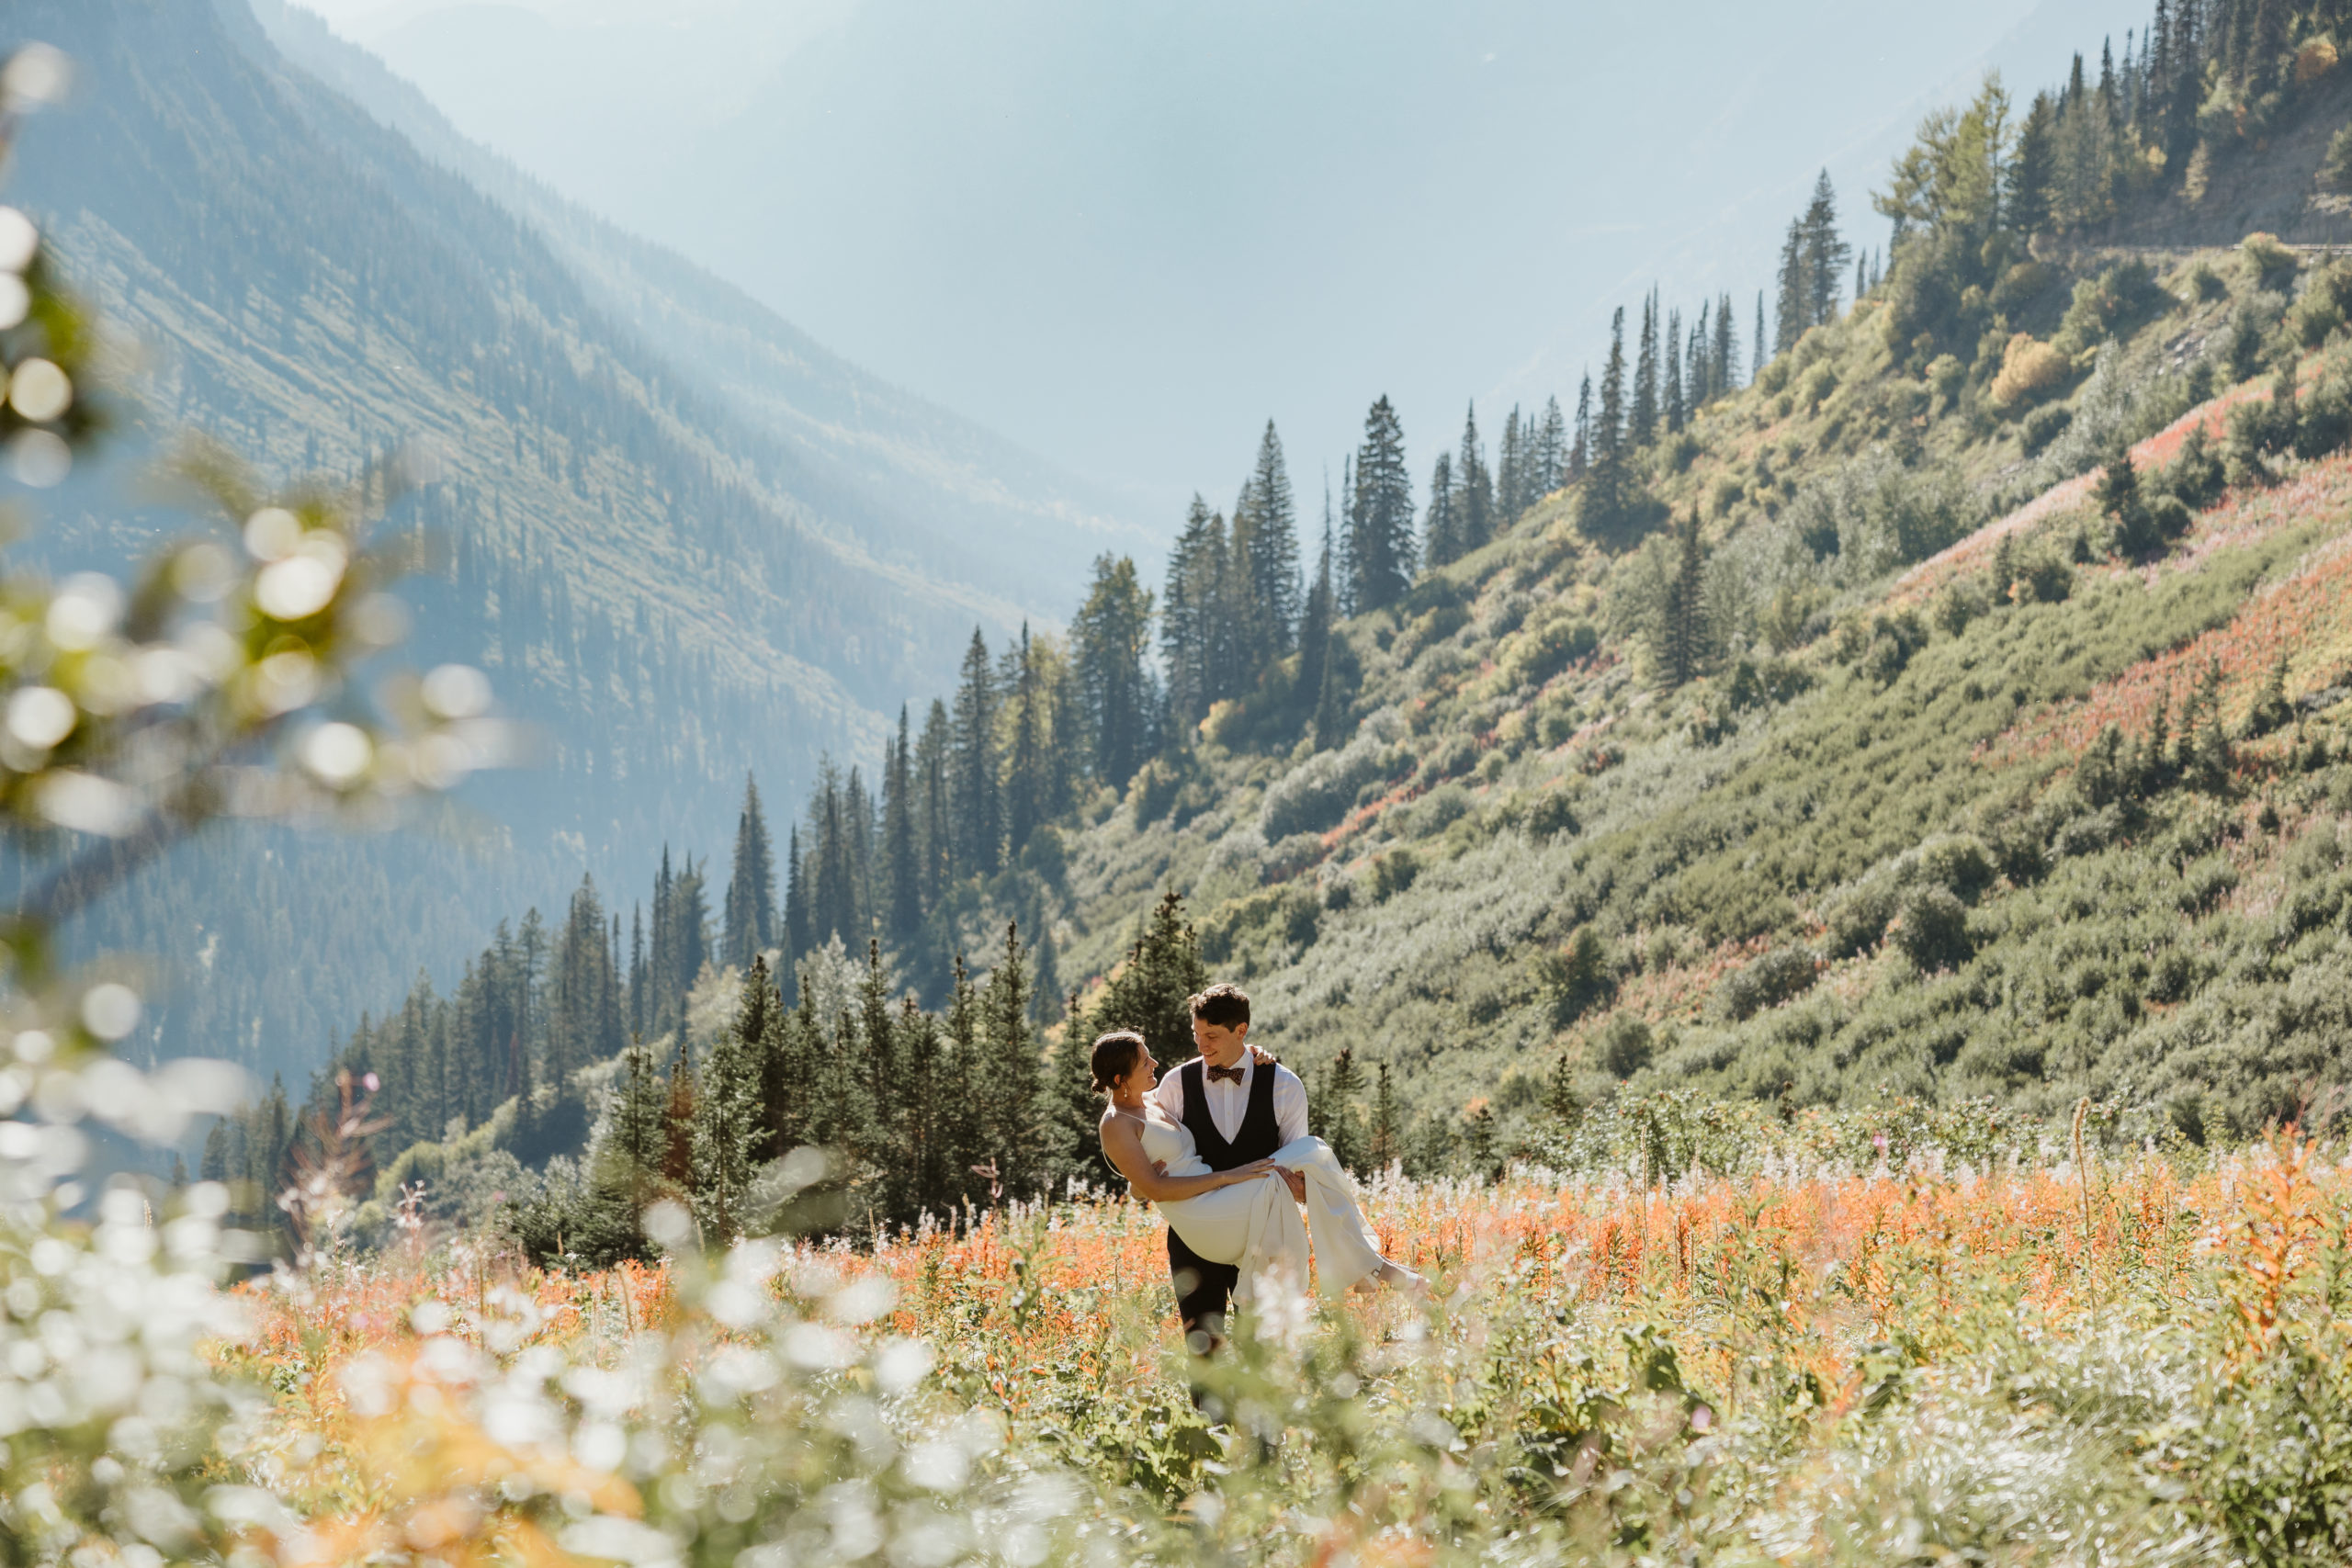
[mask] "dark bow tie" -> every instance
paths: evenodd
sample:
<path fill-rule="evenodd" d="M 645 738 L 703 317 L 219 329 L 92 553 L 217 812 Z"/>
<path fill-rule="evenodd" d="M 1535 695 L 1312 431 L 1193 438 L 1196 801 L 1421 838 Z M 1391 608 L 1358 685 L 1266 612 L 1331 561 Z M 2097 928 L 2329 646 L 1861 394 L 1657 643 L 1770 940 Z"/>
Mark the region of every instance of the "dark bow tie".
<path fill-rule="evenodd" d="M 1209 1066 L 1204 1068 L 1207 1078 L 1211 1080 L 1227 1079 L 1238 1084 L 1242 1081 L 1245 1070 L 1241 1066 Z"/>

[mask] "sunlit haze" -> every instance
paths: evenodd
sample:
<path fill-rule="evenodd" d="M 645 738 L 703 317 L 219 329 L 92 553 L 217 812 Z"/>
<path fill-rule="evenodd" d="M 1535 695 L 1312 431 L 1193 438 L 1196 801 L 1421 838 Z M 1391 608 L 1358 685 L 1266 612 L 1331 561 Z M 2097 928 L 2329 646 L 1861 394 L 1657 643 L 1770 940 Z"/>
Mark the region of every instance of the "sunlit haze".
<path fill-rule="evenodd" d="M 1453 438 L 1473 397 L 1498 425 L 1505 405 L 1572 396 L 1613 308 L 1657 283 L 1669 307 L 1730 290 L 1747 333 L 1785 225 L 1825 165 L 1859 244 L 1883 240 L 1866 197 L 1924 108 L 1963 93 L 1989 62 L 2030 90 L 2073 48 L 2091 54 L 2144 17 L 2125 0 L 1999 0 L 1975 6 L 1889 8 L 1850 0 L 1770 7 L 1686 0 L 1666 6 L 1209 5 L 1142 10 L 1052 2 L 942 8 L 880 0 L 817 5 L 560 0 L 494 6 L 436 0 L 308 0 L 420 86 L 461 128 L 593 209 L 684 250 L 854 361 L 984 423 L 1125 496 L 1137 520 L 1170 527 L 1193 489 L 1225 502 L 1265 418 L 1279 422 L 1308 491 L 1353 444 L 1370 400 L 1393 395 L 1417 455 Z"/>

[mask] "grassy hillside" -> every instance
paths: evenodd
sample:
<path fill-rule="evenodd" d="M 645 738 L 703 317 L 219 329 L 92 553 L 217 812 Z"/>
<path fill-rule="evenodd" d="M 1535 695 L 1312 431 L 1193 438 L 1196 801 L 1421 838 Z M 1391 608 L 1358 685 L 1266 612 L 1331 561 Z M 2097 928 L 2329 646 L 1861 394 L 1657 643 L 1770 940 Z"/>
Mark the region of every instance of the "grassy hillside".
<path fill-rule="evenodd" d="M 1212 967 L 1251 987 L 1273 1045 L 1310 1073 L 1349 1047 L 1360 1069 L 1385 1064 L 1430 1120 L 1420 1148 L 1436 1164 L 1462 1110 L 1480 1100 L 1532 1126 L 1539 1105 L 1677 1087 L 1801 1104 L 1893 1096 L 1994 1096 L 2044 1111 L 2086 1094 L 2161 1105 L 2191 1134 L 2283 1117 L 2339 1077 L 2351 999 L 2352 738 L 2341 734 L 2352 656 L 2346 581 L 2352 461 L 2341 453 L 2343 272 L 2260 247 L 2180 254 L 2147 281 L 2094 248 L 2029 263 L 1999 327 L 2056 344 L 2056 395 L 2004 418 L 1990 393 L 2007 355 L 1912 367 L 1888 342 L 1886 290 L 1864 299 L 1652 454 L 1654 491 L 1673 517 L 1698 519 L 1711 672 L 1668 691 L 1651 652 L 1679 549 L 1666 532 L 1614 555 L 1580 535 L 1574 491 L 1554 496 L 1475 557 L 1424 578 L 1405 604 L 1346 626 L 1363 671 L 1355 736 L 1338 746 L 1254 747 L 1250 703 L 1213 716 L 1180 787 L 1104 801 L 1070 845 L 1064 973 L 1109 971 L 1131 937 L 1139 896 L 1163 884 L 1188 894 Z M 2168 482 L 2193 504 L 2179 536 L 2135 552 L 2093 499 L 2093 464 L 2125 438 L 2152 496 Z M 2301 378 L 2310 457 L 2264 451 L 2273 365 Z M 2177 456 L 2201 429 L 2206 459 Z"/>

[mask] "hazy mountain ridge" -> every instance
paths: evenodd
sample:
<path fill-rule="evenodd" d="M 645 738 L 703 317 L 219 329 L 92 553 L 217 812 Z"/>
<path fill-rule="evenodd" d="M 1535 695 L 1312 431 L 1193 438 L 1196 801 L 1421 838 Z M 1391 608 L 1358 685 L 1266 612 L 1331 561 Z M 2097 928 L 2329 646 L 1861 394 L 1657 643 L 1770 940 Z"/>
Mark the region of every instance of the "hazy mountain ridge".
<path fill-rule="evenodd" d="M 1105 502 L 1080 495 L 1072 480 L 1001 437 L 859 370 L 737 289 L 668 250 L 595 217 L 457 131 L 436 107 L 366 51 L 337 37 L 315 16 L 277 0 L 254 0 L 254 17 L 285 55 L 526 221 L 557 253 L 605 317 L 628 324 L 678 374 L 717 394 L 735 417 L 792 449 L 806 465 L 798 478 L 820 503 L 816 525 L 838 532 L 854 520 L 856 547 L 980 585 L 1015 600 L 1039 619 L 1057 619 L 1083 580 L 1084 562 L 1100 548 L 1135 549 L 1157 542 L 1155 534 L 1115 518 Z"/>
<path fill-rule="evenodd" d="M 9 197 L 41 216 L 62 258 L 130 349 L 134 383 L 109 466 L 44 502 L 33 546 L 58 565 L 117 565 L 185 516 L 158 512 L 122 481 L 186 428 L 218 434 L 271 475 L 343 474 L 421 436 L 435 456 L 439 477 L 397 505 L 388 525 L 422 527 L 442 543 L 444 564 L 403 591 L 420 613 L 413 660 L 477 661 L 492 671 L 505 707 L 548 738 L 545 765 L 527 775 L 479 779 L 465 794 L 493 830 L 279 855 L 230 836 L 199 847 L 85 923 L 82 935 L 156 953 L 164 965 L 154 1027 L 134 1049 L 220 1051 L 265 1066 L 304 1069 L 328 1043 L 323 1032 L 425 962 L 443 972 L 515 906 L 555 906 L 586 868 L 610 882 L 650 858 L 662 834 L 725 822 L 747 769 L 792 798 L 825 750 L 861 755 L 879 745 L 885 710 L 942 682 L 977 621 L 1001 637 L 1034 612 L 997 592 L 917 570 L 919 527 L 864 547 L 857 528 L 886 509 L 814 448 L 771 438 L 616 325 L 529 226 L 271 51 L 241 7 L 108 4 L 14 7 L 8 30 L 63 47 L 82 72 L 75 105 L 40 123 L 20 151 Z M 284 994 L 289 919 L 313 994 Z M 506 845 L 505 859 L 461 864 L 458 840 Z M 347 866 L 307 887 L 286 866 Z M 437 891 L 418 904 L 398 890 L 412 876 Z M 252 878 L 204 868 L 231 856 Z"/>

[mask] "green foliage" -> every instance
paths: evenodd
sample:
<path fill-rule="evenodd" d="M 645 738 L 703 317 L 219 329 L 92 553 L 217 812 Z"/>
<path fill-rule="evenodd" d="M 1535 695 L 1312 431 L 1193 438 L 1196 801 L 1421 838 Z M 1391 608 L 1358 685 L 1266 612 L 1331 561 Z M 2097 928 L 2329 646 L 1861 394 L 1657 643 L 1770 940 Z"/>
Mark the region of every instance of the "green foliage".
<path fill-rule="evenodd" d="M 1370 890 L 1375 903 L 1383 903 L 1409 888 L 1419 876 L 1421 863 L 1419 856 L 1411 850 L 1398 847 L 1374 858 L 1370 872 Z"/>
<path fill-rule="evenodd" d="M 1607 1000 L 1615 987 L 1608 952 L 1598 934 L 1587 926 L 1578 928 L 1560 953 L 1543 954 L 1541 980 L 1550 1001 L 1552 1023 L 1564 1028 Z"/>
<path fill-rule="evenodd" d="M 1812 987 L 1818 975 L 1818 964 L 1814 953 L 1804 946 L 1792 944 L 1770 951 L 1725 976 L 1711 997 L 1711 1008 L 1719 1015 L 1736 1021 L 1743 1021 L 1766 1009 L 1781 1005 Z"/>
<path fill-rule="evenodd" d="M 2352 125 L 2346 125 L 2336 131 L 2329 140 L 2320 170 L 2322 183 L 2337 193 L 2352 192 Z"/>
<path fill-rule="evenodd" d="M 1628 1078 L 1648 1066 L 1654 1054 L 1655 1036 L 1649 1025 L 1639 1017 L 1626 1012 L 1611 1013 L 1594 1043 L 1594 1061 L 1604 1071 L 1620 1079 Z"/>
<path fill-rule="evenodd" d="M 2071 300 L 2053 342 L 2055 346 L 2068 356 L 2078 356 L 2099 344 L 2128 335 L 2177 302 L 2157 284 L 2146 263 L 2135 261 L 2118 265 L 2075 284 Z"/>
<path fill-rule="evenodd" d="M 2067 430 L 2075 416 L 2071 409 L 2060 404 L 2035 409 L 2024 421 L 2020 428 L 2022 444 L 2029 454 L 2039 454 Z"/>
<path fill-rule="evenodd" d="M 2280 289 L 2290 284 L 2300 267 L 2294 254 L 2267 232 L 2256 231 L 2246 235 L 2240 247 L 2240 256 L 2248 280 L 2257 288 L 2268 290 Z"/>

